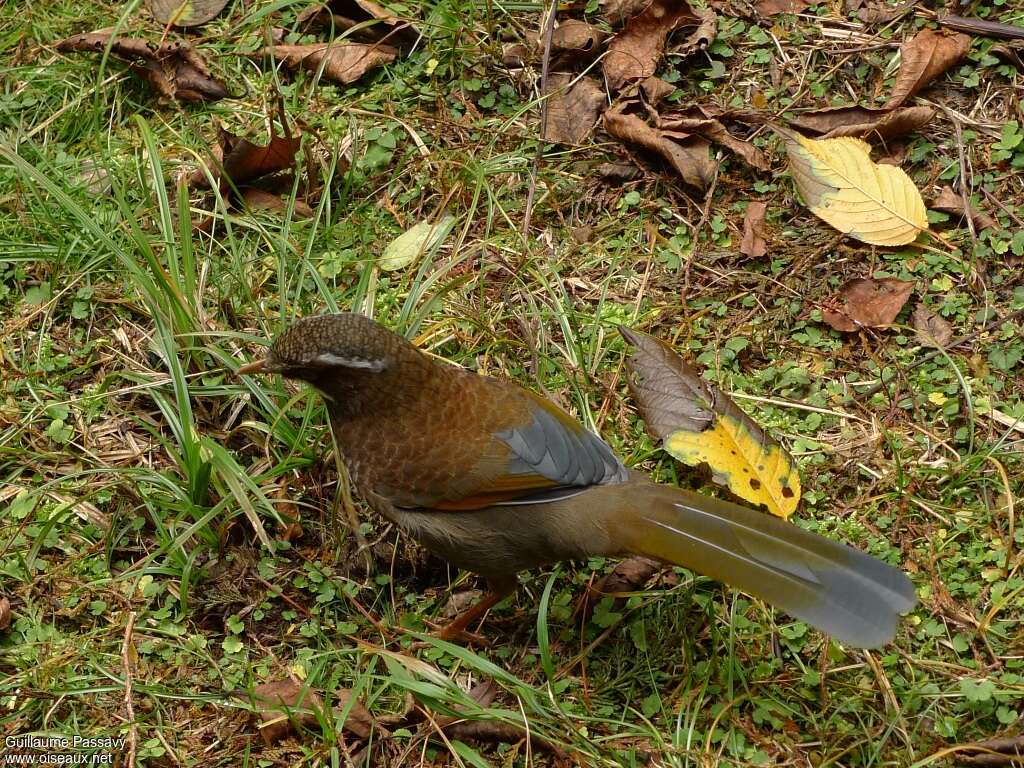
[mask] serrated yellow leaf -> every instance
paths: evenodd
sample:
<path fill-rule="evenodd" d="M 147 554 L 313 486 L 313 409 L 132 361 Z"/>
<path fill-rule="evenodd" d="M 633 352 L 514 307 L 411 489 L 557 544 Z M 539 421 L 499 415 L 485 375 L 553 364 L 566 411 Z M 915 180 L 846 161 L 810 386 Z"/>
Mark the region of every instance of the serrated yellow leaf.
<path fill-rule="evenodd" d="M 724 414 L 717 414 L 713 426 L 698 432 L 680 430 L 670 434 L 664 442 L 665 450 L 674 457 L 691 466 L 708 463 L 715 475 L 715 481 L 726 486 L 736 495 L 755 504 L 763 504 L 774 514 L 785 519 L 796 509 L 801 493 L 799 475 L 779 445 L 763 443 L 736 419 Z"/>
<path fill-rule="evenodd" d="M 927 213 L 921 195 L 908 175 L 898 167 L 874 163 L 870 158 L 870 145 L 859 139 L 848 137 L 814 140 L 792 131 L 776 129 L 784 137 L 794 182 L 811 211 L 836 229 L 866 243 L 878 245 L 902 245 L 912 242 L 920 232 L 928 230 Z"/>

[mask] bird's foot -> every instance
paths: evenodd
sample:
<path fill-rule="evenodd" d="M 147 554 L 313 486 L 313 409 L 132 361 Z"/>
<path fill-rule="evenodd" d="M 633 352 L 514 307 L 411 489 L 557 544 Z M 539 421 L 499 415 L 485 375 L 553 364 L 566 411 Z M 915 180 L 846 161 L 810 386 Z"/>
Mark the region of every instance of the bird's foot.
<path fill-rule="evenodd" d="M 470 631 L 458 618 L 446 624 L 439 624 L 427 621 L 432 630 L 430 636 L 444 641 L 487 646 L 490 642 L 486 636 Z"/>

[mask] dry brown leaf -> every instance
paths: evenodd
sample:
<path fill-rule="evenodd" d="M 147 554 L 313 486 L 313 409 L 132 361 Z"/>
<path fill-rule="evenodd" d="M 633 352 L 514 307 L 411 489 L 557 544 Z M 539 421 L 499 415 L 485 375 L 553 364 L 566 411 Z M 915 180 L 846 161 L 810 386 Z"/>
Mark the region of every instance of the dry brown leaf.
<path fill-rule="evenodd" d="M 291 733 L 293 723 L 315 729 L 319 723 L 317 715 L 331 717 L 338 715 L 352 702 L 342 728 L 359 738 L 368 739 L 376 723 L 374 717 L 358 700 L 352 701 L 351 692 L 343 688 L 334 689 L 331 694 L 336 704 L 332 713 L 325 713 L 323 699 L 318 693 L 299 681 L 290 678 L 261 684 L 253 690 L 252 698 L 261 721 L 260 732 L 267 744 L 274 744 Z M 247 698 L 244 692 L 235 692 L 241 698 Z"/>
<path fill-rule="evenodd" d="M 988 214 L 977 210 L 972 205 L 965 209 L 963 196 L 955 192 L 949 185 L 942 187 L 939 195 L 932 203 L 930 208 L 954 215 L 963 217 L 969 214 L 976 229 L 980 230 L 998 227 L 996 220 Z"/>
<path fill-rule="evenodd" d="M 602 61 L 603 70 L 609 90 L 615 93 L 629 82 L 644 79 L 655 74 L 657 67 L 664 55 L 668 38 L 671 33 L 684 26 L 700 26 L 712 12 L 695 13 L 684 0 L 653 0 L 645 9 L 629 20 L 624 28 L 612 40 Z"/>
<path fill-rule="evenodd" d="M 258 145 L 222 130 L 214 159 L 210 166 L 214 179 L 220 180 L 221 189 L 226 192 L 233 186 L 239 188 L 260 177 L 295 168 L 295 156 L 301 144 L 300 135 L 291 137 L 272 135 L 267 145 Z M 197 188 L 209 188 L 209 180 L 202 169 L 198 169 L 189 176 L 190 185 Z"/>
<path fill-rule="evenodd" d="M 508 43 L 503 46 L 502 51 L 502 65 L 510 69 L 517 69 L 522 68 L 531 56 L 531 49 L 522 43 Z"/>
<path fill-rule="evenodd" d="M 398 17 L 372 0 L 330 0 L 305 9 L 296 20 L 306 30 L 334 28 L 335 33 L 349 32 L 348 37 L 354 41 L 381 42 L 400 48 L 414 44 L 419 37 L 419 31 L 410 20 Z"/>
<path fill-rule="evenodd" d="M 278 742 L 293 732 L 293 722 L 306 727 L 315 727 L 317 723 L 317 713 L 323 714 L 324 706 L 322 698 L 314 691 L 300 682 L 288 679 L 261 684 L 255 688 L 252 695 L 253 703 L 258 707 L 257 712 L 260 719 L 260 734 L 268 745 Z M 240 699 L 245 697 L 244 692 L 237 692 Z"/>
<path fill-rule="evenodd" d="M 475 605 L 483 596 L 483 591 L 479 589 L 470 589 L 452 593 L 442 610 L 442 614 L 445 618 L 454 619 Z"/>
<path fill-rule="evenodd" d="M 698 16 L 698 23 L 696 29 L 686 37 L 683 42 L 672 47 L 671 52 L 676 55 L 686 56 L 706 48 L 717 39 L 718 23 L 717 13 L 710 9 L 697 9 L 693 12 Z"/>
<path fill-rule="evenodd" d="M 882 0 L 881 2 L 874 2 L 857 9 L 857 18 L 866 24 L 884 24 L 890 22 L 912 11 L 917 0 L 906 0 L 893 7 Z"/>
<path fill-rule="evenodd" d="M 560 23 L 552 33 L 551 45 L 552 59 L 552 68 L 558 70 L 572 67 L 578 64 L 587 64 L 595 59 L 607 34 L 599 28 L 578 20 L 569 19 Z"/>
<path fill-rule="evenodd" d="M 816 4 L 820 0 L 761 0 L 755 6 L 756 11 L 761 17 L 766 17 L 782 13 L 800 13 L 812 4 Z"/>
<path fill-rule="evenodd" d="M 7 597 L 2 597 L 0 600 L 0 631 L 6 630 L 12 624 L 12 614 L 11 603 Z"/>
<path fill-rule="evenodd" d="M 599 177 L 608 182 L 614 184 L 622 184 L 626 182 L 634 181 L 642 177 L 642 171 L 632 163 L 619 161 L 599 164 L 595 171 Z"/>
<path fill-rule="evenodd" d="M 626 103 L 608 109 L 604 114 L 604 126 L 609 135 L 618 140 L 641 148 L 659 155 L 666 160 L 686 183 L 699 190 L 706 189 L 714 177 L 717 167 L 709 152 L 710 142 L 700 136 L 682 134 L 677 132 L 670 134 L 650 126 L 639 116 L 625 112 Z"/>
<path fill-rule="evenodd" d="M 617 25 L 639 14 L 651 4 L 651 0 L 600 0 L 604 15 L 610 22 Z"/>
<path fill-rule="evenodd" d="M 158 45 L 136 38 L 113 38 L 109 32 L 102 31 L 72 36 L 58 42 L 56 47 L 59 52 L 85 51 L 104 52 L 109 47 L 112 55 L 126 62 L 131 70 L 145 79 L 161 96 L 181 102 L 190 103 L 213 101 L 226 98 L 230 95 L 223 83 L 213 77 L 202 58 L 186 43 L 181 41 L 169 42 Z"/>
<path fill-rule="evenodd" d="M 762 151 L 749 142 L 735 137 L 716 119 L 706 116 L 699 106 L 680 115 L 670 114 L 658 117 L 657 127 L 671 135 L 678 134 L 696 134 L 710 141 L 721 145 L 743 158 L 751 166 L 763 171 L 770 169 L 770 163 Z M 692 116 L 693 112 L 701 116 L 696 117 Z"/>
<path fill-rule="evenodd" d="M 246 208 L 257 210 L 265 210 L 277 213 L 284 213 L 288 207 L 287 201 L 281 196 L 256 187 L 246 187 L 241 193 L 243 203 Z M 293 211 L 296 218 L 312 218 L 314 214 L 313 210 L 304 200 L 296 199 L 293 206 Z M 294 533 L 301 535 L 301 525 Z"/>
<path fill-rule="evenodd" d="M 639 89 L 645 97 L 647 104 L 654 107 L 670 95 L 676 90 L 676 86 L 661 79 L 653 76 L 644 80 L 639 83 Z"/>
<path fill-rule="evenodd" d="M 900 45 L 901 63 L 894 85 L 892 94 L 885 106 L 885 110 L 897 107 L 955 64 L 966 55 L 970 48 L 971 38 L 964 34 L 948 35 L 925 27 L 913 38 Z"/>
<path fill-rule="evenodd" d="M 936 113 L 936 109 L 928 106 L 901 107 L 894 110 L 876 109 L 857 106 L 826 108 L 803 114 L 791 121 L 791 125 L 830 138 L 845 136 L 859 137 L 874 136 L 885 141 L 919 130 L 931 120 Z"/>
<path fill-rule="evenodd" d="M 843 302 L 839 309 L 822 309 L 823 320 L 836 331 L 853 332 L 865 327 L 872 328 L 887 326 L 893 322 L 909 298 L 914 288 L 914 283 L 893 279 L 855 278 L 846 282 L 841 288 L 837 298 Z"/>
<path fill-rule="evenodd" d="M 548 85 L 549 92 L 547 114 L 543 139 L 548 142 L 576 145 L 583 143 L 590 135 L 606 102 L 605 92 L 596 81 L 586 75 L 576 79 L 571 75 L 562 73 L 549 74 Z"/>
<path fill-rule="evenodd" d="M 953 329 L 950 323 L 940 316 L 932 311 L 924 304 L 919 302 L 912 313 L 911 322 L 917 333 L 918 339 L 922 345 L 941 348 L 945 347 L 953 337 Z"/>
<path fill-rule="evenodd" d="M 645 557 L 635 556 L 622 561 L 609 573 L 599 579 L 590 586 L 580 602 L 577 610 L 583 622 L 588 622 L 594 607 L 603 597 L 614 596 L 612 610 L 618 610 L 627 602 L 623 594 L 641 590 L 654 574 L 662 568 L 659 562 Z"/>
<path fill-rule="evenodd" d="M 767 205 L 764 201 L 749 201 L 747 207 L 744 222 L 744 230 L 740 248 L 741 253 L 751 258 L 762 258 L 767 252 L 767 246 L 764 236 L 764 223 Z"/>
<path fill-rule="evenodd" d="M 397 49 L 388 45 L 378 44 L 344 43 L 331 43 L 329 44 L 285 45 L 262 49 L 262 54 L 271 56 L 293 70 L 301 68 L 314 73 L 320 72 L 322 67 L 323 76 L 342 84 L 349 84 L 357 81 L 371 70 L 394 61 L 398 53 Z"/>
<path fill-rule="evenodd" d="M 151 13 L 157 21 L 164 25 L 171 25 L 184 28 L 198 26 L 211 20 L 217 16 L 227 4 L 228 0 L 147 0 L 147 4 Z"/>

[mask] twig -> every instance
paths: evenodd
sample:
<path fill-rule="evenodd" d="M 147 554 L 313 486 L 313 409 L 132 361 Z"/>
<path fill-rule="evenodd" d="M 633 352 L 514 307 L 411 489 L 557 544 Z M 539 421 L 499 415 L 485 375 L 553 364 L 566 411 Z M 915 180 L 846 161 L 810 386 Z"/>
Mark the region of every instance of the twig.
<path fill-rule="evenodd" d="M 699 240 L 701 234 L 710 216 L 710 212 L 720 173 L 720 165 L 716 165 L 715 174 L 710 184 L 706 194 L 700 218 L 693 230 L 692 236 L 693 250 L 686 262 L 684 273 L 684 284 L 680 294 L 679 302 L 681 306 L 685 305 L 689 293 L 691 282 L 691 269 L 695 258 L 699 255 L 701 250 Z"/>
<path fill-rule="evenodd" d="M 970 18 L 954 15 L 947 15 L 937 19 L 938 25 L 961 32 L 996 38 L 1019 40 L 1024 40 L 1024 27 L 998 22 Z"/>
<path fill-rule="evenodd" d="M 1004 324 L 1024 317 L 1024 307 L 1003 318 L 998 318 L 971 332 L 952 341 L 942 349 L 938 349 L 911 363 L 904 370 L 904 374 L 934 359 L 946 351 L 973 340 L 982 333 Z M 864 391 L 856 394 L 854 398 L 865 399 L 869 398 L 884 388 L 888 382 L 884 381 L 880 373 L 878 383 Z"/>
<path fill-rule="evenodd" d="M 960 746 L 957 750 L 973 750 L 975 754 L 957 754 L 956 758 L 959 763 L 974 766 L 985 766 L 1010 768 L 1014 766 L 1024 766 L 1024 736 L 1006 738 L 999 738 Z"/>
<path fill-rule="evenodd" d="M 964 144 L 961 125 L 959 121 L 954 118 L 952 121 L 954 125 L 957 145 L 960 177 L 960 189 L 965 218 L 974 249 L 977 250 L 977 234 L 970 199 L 970 192 L 971 180 L 968 178 Z"/>
<path fill-rule="evenodd" d="M 531 223 L 538 178 L 540 162 L 543 152 L 548 115 L 548 102 L 546 97 L 554 24 L 558 6 L 557 2 L 553 2 L 546 21 L 545 36 L 540 88 L 541 104 L 541 129 L 531 171 L 531 176 L 525 208 L 523 227 L 523 256 L 525 261 L 529 240 L 529 231 Z"/>
<path fill-rule="evenodd" d="M 136 612 L 133 611 L 129 613 L 123 637 L 121 656 L 125 689 L 124 696 L 126 716 L 129 724 L 128 753 L 126 764 L 130 768 L 135 766 L 137 749 L 138 729 L 134 714 L 132 689 L 133 683 L 132 664 L 130 656 L 132 645 L 134 626 L 136 619 Z"/>

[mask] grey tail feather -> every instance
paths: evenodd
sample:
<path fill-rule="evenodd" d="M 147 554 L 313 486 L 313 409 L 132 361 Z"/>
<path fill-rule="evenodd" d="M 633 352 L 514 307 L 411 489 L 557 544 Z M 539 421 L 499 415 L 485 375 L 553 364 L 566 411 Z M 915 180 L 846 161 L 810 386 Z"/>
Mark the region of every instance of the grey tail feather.
<path fill-rule="evenodd" d="M 650 485 L 637 489 L 633 516 L 618 532 L 632 552 L 653 557 L 708 575 L 757 597 L 835 637 L 838 641 L 853 647 L 875 648 L 892 640 L 900 615 L 912 609 L 917 601 L 913 585 L 904 573 L 872 556 L 838 542 L 821 537 L 771 515 L 720 500 L 666 486 Z"/>

